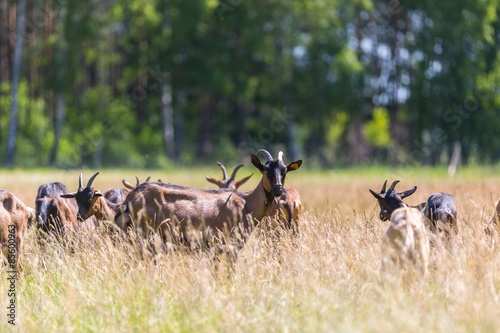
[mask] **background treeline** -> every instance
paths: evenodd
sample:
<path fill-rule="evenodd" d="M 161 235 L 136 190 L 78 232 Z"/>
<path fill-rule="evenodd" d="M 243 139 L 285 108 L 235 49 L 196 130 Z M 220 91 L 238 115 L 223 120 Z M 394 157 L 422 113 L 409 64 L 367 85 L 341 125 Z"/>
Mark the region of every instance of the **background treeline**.
<path fill-rule="evenodd" d="M 494 163 L 500 161 L 500 2 L 496 0 L 389 1 L 351 0 L 58 0 L 0 0 L 0 152 L 3 164 L 20 166 L 93 167 L 105 166 L 160 167 L 173 163 L 188 164 L 215 160 L 234 161 L 262 147 L 285 150 L 286 159 L 305 158 L 309 165 L 329 166 L 375 163 L 406 164 L 427 164 L 448 163 L 453 151 L 461 148 L 463 163 Z M 12 118 L 12 93 L 17 38 L 22 38 L 21 70 L 17 92 L 17 115 Z M 21 35 L 15 32 L 24 14 L 25 22 Z"/>

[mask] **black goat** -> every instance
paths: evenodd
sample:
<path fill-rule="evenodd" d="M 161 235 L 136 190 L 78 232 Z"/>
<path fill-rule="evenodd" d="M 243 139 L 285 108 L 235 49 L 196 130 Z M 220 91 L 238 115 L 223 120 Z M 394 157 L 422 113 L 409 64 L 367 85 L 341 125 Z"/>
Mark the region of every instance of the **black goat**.
<path fill-rule="evenodd" d="M 455 198 L 450 194 L 439 192 L 433 194 L 428 197 L 427 201 L 416 206 L 410 206 L 420 210 L 429 221 L 429 228 L 436 234 L 443 234 L 450 239 L 451 233 L 458 234 L 457 211 Z M 380 219 L 384 221 L 389 220 L 393 211 L 401 207 L 407 206 L 402 200 L 417 191 L 417 185 L 411 189 L 397 193 L 394 189 L 399 180 L 394 181 L 386 192 L 387 179 L 380 192 L 376 192 L 370 189 L 370 193 L 377 199 L 381 209 L 380 215 Z"/>
<path fill-rule="evenodd" d="M 83 186 L 82 174 L 80 173 L 78 189 L 74 192 L 61 195 L 62 198 L 72 199 L 76 199 L 78 210 L 77 218 L 80 222 L 93 216 L 99 221 L 112 221 L 114 216 L 120 207 L 120 205 L 105 199 L 100 191 L 93 188 L 92 184 L 99 172 L 96 172 L 89 180 L 85 189 Z"/>
<path fill-rule="evenodd" d="M 69 200 L 62 199 L 61 195 L 68 192 L 67 186 L 59 182 L 53 182 L 51 183 L 43 184 L 39 186 L 35 204 L 36 206 L 37 228 L 47 233 L 54 233 L 58 235 L 62 235 L 65 227 L 76 227 L 76 218 L 78 207 L 75 199 Z"/>

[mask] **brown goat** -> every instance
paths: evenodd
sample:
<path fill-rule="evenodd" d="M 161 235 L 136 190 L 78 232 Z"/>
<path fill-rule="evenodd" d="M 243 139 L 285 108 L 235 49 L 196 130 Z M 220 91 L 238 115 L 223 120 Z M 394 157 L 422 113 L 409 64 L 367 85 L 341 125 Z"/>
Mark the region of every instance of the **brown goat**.
<path fill-rule="evenodd" d="M 37 220 L 37 229 L 41 230 L 49 234 L 55 234 L 56 236 L 60 236 L 64 235 L 65 231 L 69 229 L 73 230 L 78 227 L 77 220 L 77 213 L 78 207 L 75 200 L 70 200 L 62 199 L 60 195 L 68 192 L 68 191 L 65 185 L 59 182 L 54 182 L 52 183 L 43 184 L 39 186 L 35 203 Z"/>
<path fill-rule="evenodd" d="M 78 210 L 77 219 L 81 222 L 93 216 L 100 222 L 103 221 L 113 221 L 114 216 L 121 205 L 111 202 L 103 197 L 102 193 L 92 187 L 92 184 L 99 172 L 96 172 L 89 180 L 87 186 L 83 188 L 82 174 L 80 174 L 79 181 L 79 186 L 77 192 L 67 193 L 60 196 L 63 198 L 75 198 L 78 205 Z"/>
<path fill-rule="evenodd" d="M 299 192 L 295 189 L 284 189 L 282 194 L 274 199 L 266 215 L 272 218 L 276 218 L 280 223 L 280 225 L 284 225 L 289 228 L 294 227 L 293 222 L 295 222 L 295 228 L 294 230 L 298 232 L 298 221 L 302 214 L 302 205 Z M 249 179 L 252 175 L 246 177 L 239 181 L 236 181 L 235 177 L 237 170 L 243 166 L 243 164 L 238 165 L 233 172 L 231 178 L 227 179 L 227 174 L 225 166 L 221 162 L 216 162 L 221 168 L 223 172 L 223 180 L 218 180 L 212 177 L 206 177 L 206 180 L 217 185 L 221 188 L 227 188 L 235 191 L 240 186 Z M 282 153 L 280 151 L 281 156 L 278 156 L 278 159 L 282 159 Z"/>
<path fill-rule="evenodd" d="M 122 180 L 122 182 L 126 189 L 129 191 L 133 190 L 136 187 L 141 183 L 139 180 L 139 179 L 136 175 L 136 184 L 135 186 L 131 184 L 131 183 L 126 180 Z M 150 176 L 143 182 L 149 182 L 150 178 Z M 160 180 L 157 181 L 161 182 Z"/>
<path fill-rule="evenodd" d="M 285 189 L 282 195 L 273 202 L 267 214 L 270 218 L 276 218 L 280 223 L 280 225 L 284 225 L 288 228 L 292 228 L 295 232 L 299 232 L 299 227 L 298 222 L 302 215 L 302 205 L 299 192 L 295 189 L 291 188 L 289 189 Z"/>
<path fill-rule="evenodd" d="M 0 190 L 0 242 L 2 249 L 3 259 L 4 263 L 8 265 L 10 271 L 20 272 L 20 265 L 19 260 L 22 250 L 25 231 L 28 223 L 32 223 L 35 219 L 35 212 L 32 208 L 26 207 L 24 203 L 13 194 L 4 190 Z"/>
<path fill-rule="evenodd" d="M 391 216 L 390 225 L 382 241 L 382 271 L 386 272 L 390 266 L 395 265 L 403 266 L 409 263 L 414 265 L 425 275 L 428 271 L 430 250 L 430 246 L 427 228 L 424 223 L 425 217 L 418 209 L 409 207 L 404 207 L 395 210 Z"/>
<path fill-rule="evenodd" d="M 175 231 L 178 227 L 180 241 L 188 245 L 198 244 L 203 239 L 211 243 L 219 236 L 235 236 L 244 242 L 251 231 L 254 222 L 258 223 L 266 214 L 274 198 L 282 194 L 286 173 L 299 169 L 302 163 L 301 159 L 286 166 L 281 159 L 273 160 L 271 154 L 262 148 L 256 153 L 261 153 L 266 156 L 266 161 L 263 165 L 258 157 L 252 154 L 251 158 L 253 165 L 262 173 L 262 179 L 254 190 L 242 193 L 226 189 L 207 190 L 154 182 L 146 183 L 140 185 L 130 192 L 124 204 L 124 211 L 117 214 L 115 221 L 120 227 L 126 230 L 134 225 L 144 232 L 159 231 L 166 241 L 172 241 L 175 237 Z"/>

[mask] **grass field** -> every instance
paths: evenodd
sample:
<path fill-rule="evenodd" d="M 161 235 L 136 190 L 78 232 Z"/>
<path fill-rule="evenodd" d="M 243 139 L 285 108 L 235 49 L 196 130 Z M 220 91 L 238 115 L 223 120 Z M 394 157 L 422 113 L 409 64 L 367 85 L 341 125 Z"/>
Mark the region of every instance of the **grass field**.
<path fill-rule="evenodd" d="M 274 242 L 266 230 L 257 228 L 240 253 L 233 271 L 224 261 L 217 266 L 207 253 L 188 254 L 181 252 L 157 255 L 154 261 L 140 259 L 137 252 L 127 244 L 114 244 L 107 238 L 91 241 L 81 240 L 73 253 L 57 243 L 38 244 L 34 230 L 28 230 L 22 259 L 23 273 L 16 283 L 16 327 L 7 323 L 8 285 L 6 268 L 0 269 L 0 300 L 1 314 L 0 331 L 39 332 L 500 332 L 500 250 L 498 240 L 486 236 L 482 230 L 493 214 L 495 201 L 500 197 L 500 168 L 460 169 L 453 178 L 448 177 L 445 170 L 427 169 L 406 169 L 391 171 L 381 168 L 357 169 L 323 172 L 301 169 L 287 176 L 286 185 L 300 190 L 305 210 L 298 239 L 285 236 Z M 435 260 L 426 279 L 408 279 L 401 275 L 383 278 L 379 275 L 381 239 L 388 225 L 378 219 L 379 207 L 367 189 L 379 190 L 385 179 L 402 181 L 396 189 L 405 190 L 417 184 L 418 192 L 404 201 L 413 204 L 423 202 L 429 194 L 438 191 L 453 193 L 457 199 L 460 228 L 454 256 L 447 254 Z M 214 187 L 203 179 L 205 175 L 219 176 L 220 171 L 215 167 L 208 169 L 165 171 L 102 170 L 93 185 L 101 190 L 120 186 L 122 179 L 134 180 L 134 176 L 160 178 L 165 182 L 208 188 Z M 33 206 L 38 184 L 60 180 L 72 190 L 76 190 L 79 171 L 2 171 L 0 187 L 16 194 L 28 205 Z M 257 173 L 243 186 L 243 190 L 251 190 L 260 178 Z M 239 171 L 240 177 L 256 171 L 248 165 Z M 84 170 L 84 183 L 94 172 Z"/>

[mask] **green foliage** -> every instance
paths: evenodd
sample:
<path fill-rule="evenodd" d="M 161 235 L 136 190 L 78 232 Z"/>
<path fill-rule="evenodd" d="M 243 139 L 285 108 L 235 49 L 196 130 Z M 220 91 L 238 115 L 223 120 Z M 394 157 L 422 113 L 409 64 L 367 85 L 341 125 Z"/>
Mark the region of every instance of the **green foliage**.
<path fill-rule="evenodd" d="M 390 132 L 390 121 L 388 111 L 384 108 L 378 107 L 373 110 L 373 119 L 367 122 L 364 127 L 363 131 L 363 135 L 366 140 L 372 144 L 377 147 L 389 147 L 391 143 Z"/>
<path fill-rule="evenodd" d="M 46 106 L 42 99 L 29 96 L 28 83 L 24 80 L 19 83 L 17 96 L 18 108 L 18 130 L 16 154 L 17 152 L 16 164 L 26 167 L 39 167 L 47 164 L 49 151 L 54 139 L 53 131 L 48 119 L 45 114 Z M 9 110 L 11 106 L 11 91 L 9 82 L 0 84 L 0 110 Z M 4 111 L 5 119 L 0 125 L 0 142 L 7 142 L 8 129 L 10 118 L 7 112 Z M 1 154 L 5 153 L 4 147 L 2 146 Z"/>
<path fill-rule="evenodd" d="M 427 145 L 424 134 L 439 128 L 444 132 L 442 141 L 435 143 L 420 156 L 419 164 L 446 162 L 456 141 L 461 142 L 464 161 L 496 162 L 500 159 L 498 78 L 500 65 L 498 44 L 500 4 L 495 0 L 471 1 L 410 2 L 361 0 L 262 1 L 172 0 L 114 0 L 87 4 L 71 0 L 30 6 L 26 17 L 44 18 L 29 26 L 30 37 L 23 64 L 24 79 L 19 91 L 20 115 L 16 164 L 26 166 L 47 165 L 54 142 L 56 96 L 63 96 L 66 108 L 56 164 L 61 167 L 115 165 L 141 167 L 159 167 L 181 162 L 186 164 L 206 161 L 243 158 L 241 146 L 303 152 L 319 165 L 354 164 L 369 160 L 398 163 L 398 156 L 410 156 L 412 151 Z M 0 153 L 5 150 L 10 102 L 8 75 L 0 75 L 2 90 L 0 97 Z M 164 125 L 162 101 L 171 99 L 172 124 Z M 275 109 L 286 109 L 293 115 L 273 127 Z M 261 139 L 263 129 L 271 129 L 273 140 Z M 173 129 L 174 133 L 164 142 L 163 130 Z M 387 152 L 390 146 L 401 147 L 399 152 Z M 367 142 L 374 146 L 369 149 L 358 149 Z M 10 58 L 3 54 L 2 63 L 9 64 Z"/>
<path fill-rule="evenodd" d="M 345 132 L 347 123 L 348 123 L 349 119 L 349 114 L 346 112 L 340 112 L 335 115 L 334 120 L 331 125 L 327 135 L 327 139 L 329 146 L 334 147 L 338 143 L 342 136 Z"/>

